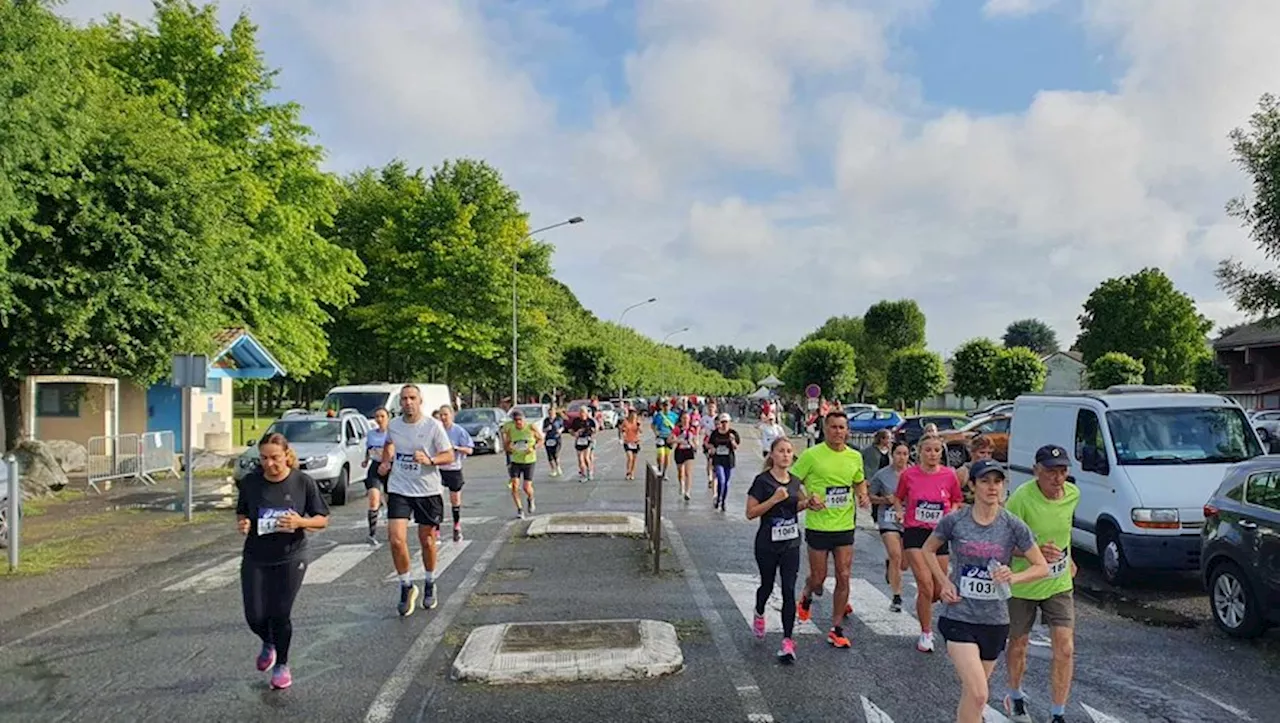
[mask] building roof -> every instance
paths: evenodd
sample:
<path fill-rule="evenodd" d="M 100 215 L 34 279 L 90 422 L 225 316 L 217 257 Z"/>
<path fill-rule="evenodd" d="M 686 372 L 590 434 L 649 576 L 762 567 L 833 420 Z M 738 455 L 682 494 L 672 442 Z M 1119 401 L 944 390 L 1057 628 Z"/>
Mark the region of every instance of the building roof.
<path fill-rule="evenodd" d="M 1213 343 L 1213 348 L 1217 350 L 1226 350 L 1236 348 L 1252 348 L 1270 346 L 1280 346 L 1280 318 L 1271 318 L 1243 325 L 1226 333 Z"/>
<path fill-rule="evenodd" d="M 231 327 L 221 331 L 213 337 L 218 351 L 209 360 L 209 376 L 217 378 L 244 379 L 269 379 L 286 374 L 285 370 L 269 351 L 245 329 L 241 327 Z"/>
<path fill-rule="evenodd" d="M 1071 350 L 1060 350 L 1041 357 L 1041 362 L 1046 362 L 1054 356 L 1061 355 L 1066 357 L 1080 364 L 1084 364 L 1083 356 L 1080 352 Z"/>

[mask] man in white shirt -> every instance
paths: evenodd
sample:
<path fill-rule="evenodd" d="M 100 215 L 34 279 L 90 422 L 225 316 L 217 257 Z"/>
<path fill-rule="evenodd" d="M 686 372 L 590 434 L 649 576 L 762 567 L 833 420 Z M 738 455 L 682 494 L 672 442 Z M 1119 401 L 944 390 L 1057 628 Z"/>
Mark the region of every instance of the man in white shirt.
<path fill-rule="evenodd" d="M 417 523 L 426 574 L 421 608 L 429 610 L 437 606 L 434 590 L 434 572 L 436 565 L 436 534 L 443 516 L 442 480 L 439 467 L 455 461 L 454 451 L 444 427 L 438 421 L 422 413 L 420 389 L 409 383 L 402 388 L 400 396 L 402 415 L 390 421 L 380 469 L 387 477 L 388 539 L 394 565 L 402 585 L 398 612 L 403 617 L 413 614 L 419 591 L 412 583 L 411 562 L 407 540 L 408 521 L 411 516 Z"/>
<path fill-rule="evenodd" d="M 774 441 L 779 438 L 787 438 L 787 431 L 781 425 L 776 422 L 773 413 L 765 414 L 764 419 L 760 425 L 759 428 L 763 457 L 768 457 L 771 448 Z"/>

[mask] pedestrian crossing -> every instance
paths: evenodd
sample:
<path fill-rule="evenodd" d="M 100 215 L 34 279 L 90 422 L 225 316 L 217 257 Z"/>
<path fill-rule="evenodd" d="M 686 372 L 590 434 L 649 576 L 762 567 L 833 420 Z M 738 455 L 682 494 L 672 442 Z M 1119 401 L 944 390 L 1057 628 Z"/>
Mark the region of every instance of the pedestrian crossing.
<path fill-rule="evenodd" d="M 479 516 L 471 517 L 463 516 L 461 522 L 464 528 L 469 525 L 478 525 L 492 522 L 499 518 L 492 516 Z M 351 523 L 346 529 L 356 529 L 367 530 L 368 526 L 367 519 L 360 519 Z M 385 516 L 379 519 L 379 527 L 385 529 L 386 520 Z M 417 522 L 409 521 L 409 528 L 414 528 L 418 527 Z M 449 526 L 446 523 L 445 528 Z"/>

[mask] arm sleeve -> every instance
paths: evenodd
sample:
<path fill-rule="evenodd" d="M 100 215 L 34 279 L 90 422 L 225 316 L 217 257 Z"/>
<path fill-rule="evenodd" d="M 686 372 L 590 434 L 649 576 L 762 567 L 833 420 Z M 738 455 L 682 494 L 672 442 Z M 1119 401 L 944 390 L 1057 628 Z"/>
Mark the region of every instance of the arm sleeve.
<path fill-rule="evenodd" d="M 1022 501 L 1023 497 L 1016 490 L 1008 497 L 1004 508 L 1021 521 L 1025 512 Z"/>
<path fill-rule="evenodd" d="M 250 516 L 249 502 L 243 484 L 244 480 L 237 484 L 237 491 L 236 514 L 247 517 Z"/>
<path fill-rule="evenodd" d="M 904 471 L 900 474 L 897 487 L 893 495 L 905 505 L 908 498 L 908 485 L 909 477 L 908 475 L 909 469 Z"/>
<path fill-rule="evenodd" d="M 1016 551 L 1025 551 L 1035 546 L 1035 541 L 1034 536 L 1027 524 L 1021 520 L 1015 517 L 1013 520 L 1015 531 L 1015 545 Z"/>
<path fill-rule="evenodd" d="M 758 502 L 763 503 L 772 495 L 767 490 L 766 486 L 758 476 L 752 483 L 749 491 L 749 495 Z"/>
<path fill-rule="evenodd" d="M 432 428 L 431 436 L 429 440 L 429 452 L 432 457 L 446 451 L 451 450 L 453 446 L 448 437 L 442 425 L 436 423 Z"/>
<path fill-rule="evenodd" d="M 798 456 L 792 464 L 791 473 L 803 481 L 811 470 L 812 464 L 812 455 L 807 450 Z"/>
<path fill-rule="evenodd" d="M 306 490 L 305 507 L 305 516 L 313 517 L 318 516 L 328 516 L 330 511 L 322 496 L 316 483 L 313 479 L 306 475 L 302 475 L 303 482 Z"/>
<path fill-rule="evenodd" d="M 469 448 L 474 448 L 474 440 L 466 430 L 465 428 L 459 428 L 461 433 L 462 440 L 462 446 Z"/>
<path fill-rule="evenodd" d="M 860 453 L 854 453 L 858 455 L 858 459 L 852 480 L 855 485 L 864 481 L 865 481 L 865 467 L 863 458 Z"/>

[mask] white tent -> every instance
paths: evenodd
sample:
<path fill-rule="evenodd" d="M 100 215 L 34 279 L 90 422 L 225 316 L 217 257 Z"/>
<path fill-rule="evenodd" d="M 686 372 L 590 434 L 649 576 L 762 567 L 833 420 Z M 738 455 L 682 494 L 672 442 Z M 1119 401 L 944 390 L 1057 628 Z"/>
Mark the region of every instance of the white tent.
<path fill-rule="evenodd" d="M 772 374 L 759 382 L 758 383 L 760 387 L 770 389 L 782 386 L 784 383 Z"/>
<path fill-rule="evenodd" d="M 749 396 L 749 399 L 756 400 L 762 400 L 769 399 L 773 397 L 772 391 L 763 386 L 762 386 Z"/>

